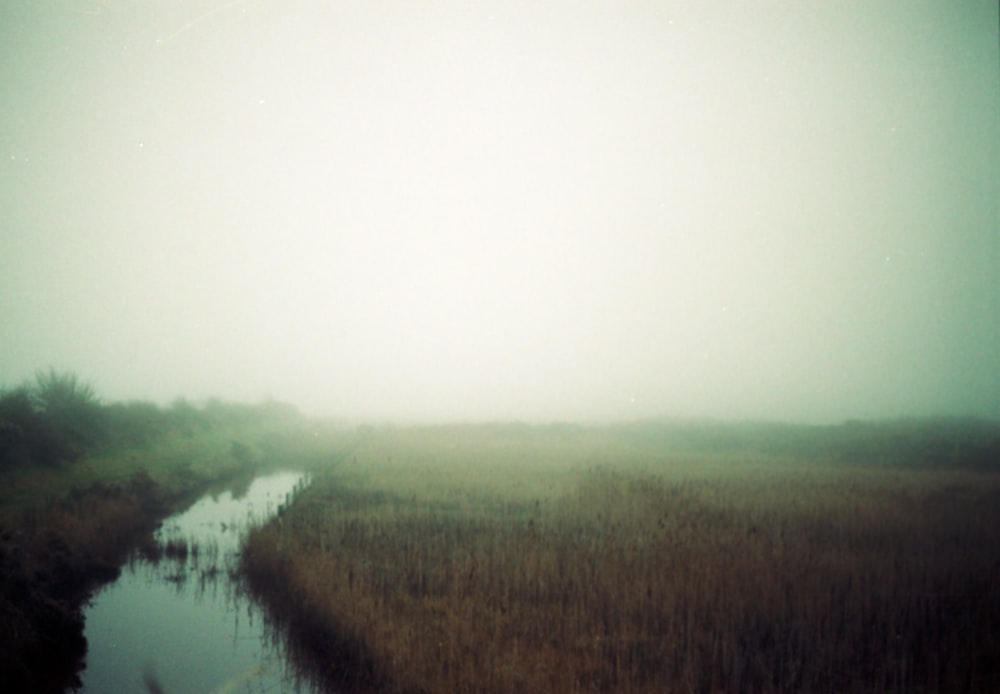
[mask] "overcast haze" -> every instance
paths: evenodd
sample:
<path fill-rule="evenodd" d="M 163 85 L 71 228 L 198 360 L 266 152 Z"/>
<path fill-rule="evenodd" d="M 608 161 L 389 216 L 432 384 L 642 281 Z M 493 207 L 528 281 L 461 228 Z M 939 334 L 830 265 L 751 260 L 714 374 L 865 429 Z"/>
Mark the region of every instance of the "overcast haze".
<path fill-rule="evenodd" d="M 25 2 L 0 7 L 0 385 L 12 386 L 48 366 L 77 372 L 107 400 L 201 398 L 290 400 L 309 413 L 355 419 L 617 419 L 666 415 L 814 421 L 938 414 L 1000 416 L 1000 222 L 998 22 L 996 2 L 306 2 L 301 0 Z"/>

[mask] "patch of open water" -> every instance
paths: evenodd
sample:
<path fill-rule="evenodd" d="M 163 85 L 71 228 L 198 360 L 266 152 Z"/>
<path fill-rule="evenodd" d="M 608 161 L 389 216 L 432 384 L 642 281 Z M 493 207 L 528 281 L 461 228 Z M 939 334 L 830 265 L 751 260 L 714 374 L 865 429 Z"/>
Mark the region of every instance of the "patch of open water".
<path fill-rule="evenodd" d="M 236 567 L 241 540 L 250 525 L 268 520 L 309 480 L 301 473 L 284 472 L 256 478 L 246 489 L 205 496 L 184 512 L 166 519 L 155 537 L 163 551 L 160 557 L 137 554 L 123 569 L 120 578 L 97 593 L 85 611 L 88 652 L 81 677 L 84 693 L 176 694 L 194 692 L 228 692 L 311 693 L 319 691 L 287 661 L 283 641 L 266 621 L 262 608 L 252 601 L 230 575 Z"/>

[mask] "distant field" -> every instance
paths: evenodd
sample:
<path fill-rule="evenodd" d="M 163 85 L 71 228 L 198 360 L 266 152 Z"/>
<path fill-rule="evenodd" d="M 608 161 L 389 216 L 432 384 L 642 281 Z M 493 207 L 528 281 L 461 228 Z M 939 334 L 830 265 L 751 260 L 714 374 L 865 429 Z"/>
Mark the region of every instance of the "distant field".
<path fill-rule="evenodd" d="M 989 458 L 997 439 L 992 425 L 912 422 L 819 429 L 709 424 L 596 427 L 468 426 L 363 430 L 354 453 L 321 474 L 280 519 L 252 533 L 244 555 L 244 572 L 300 649 L 303 666 L 343 688 L 438 692 L 524 691 L 733 692 L 997 691 L 1000 681 L 1000 477 Z"/>

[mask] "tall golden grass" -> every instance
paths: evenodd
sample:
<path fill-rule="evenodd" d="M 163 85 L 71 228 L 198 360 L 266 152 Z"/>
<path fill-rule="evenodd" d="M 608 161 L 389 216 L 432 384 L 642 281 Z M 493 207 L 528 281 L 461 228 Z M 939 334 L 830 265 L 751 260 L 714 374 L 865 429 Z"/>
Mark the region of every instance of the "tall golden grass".
<path fill-rule="evenodd" d="M 761 692 L 998 691 L 1000 682 L 1000 480 L 991 474 L 954 471 L 904 471 L 727 456 L 678 460 L 662 452 L 591 439 L 575 447 L 564 439 L 508 441 L 417 433 L 370 441 L 348 462 L 320 478 L 280 518 L 250 534 L 242 559 L 252 588 L 302 636 L 327 679 L 349 688 L 423 692 Z"/>

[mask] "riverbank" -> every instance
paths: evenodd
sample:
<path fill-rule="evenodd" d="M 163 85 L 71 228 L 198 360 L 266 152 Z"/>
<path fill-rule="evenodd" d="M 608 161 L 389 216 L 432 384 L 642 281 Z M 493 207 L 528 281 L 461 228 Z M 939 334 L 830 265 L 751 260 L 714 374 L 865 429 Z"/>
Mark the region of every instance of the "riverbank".
<path fill-rule="evenodd" d="M 159 440 L 147 446 L 96 454 L 65 467 L 7 469 L 0 492 L 0 621 L 6 626 L 0 633 L 0 691 L 61 692 L 78 683 L 78 670 L 86 651 L 82 607 L 96 588 L 115 578 L 132 550 L 148 541 L 162 518 L 186 506 L 207 490 L 248 480 L 258 470 L 290 464 L 307 467 L 327 458 L 336 445 L 325 439 L 322 451 L 315 449 L 315 429 L 306 422 L 271 426 L 260 425 L 223 428 Z"/>
<path fill-rule="evenodd" d="M 373 432 L 348 461 L 315 480 L 279 519 L 251 533 L 243 553 L 243 571 L 253 589 L 302 648 L 299 662 L 342 690 L 411 692 L 514 691 L 761 691 L 993 691 L 1000 675 L 1000 538 L 1000 476 L 973 456 L 970 466 L 955 465 L 953 445 L 941 464 L 886 465 L 884 456 L 845 463 L 790 437 L 768 443 L 774 450 L 796 448 L 794 457 L 737 445 L 699 452 L 642 429 L 515 426 L 389 429 Z"/>
<path fill-rule="evenodd" d="M 91 591 L 116 577 L 129 552 L 154 530 L 160 518 L 167 514 L 176 494 L 168 493 L 145 473 L 137 473 L 125 484 L 97 484 L 24 513 L 18 519 L 6 519 L 0 538 L 0 574 L 4 575 L 0 598 L 0 620 L 6 625 L 0 637 L 0 687 L 5 691 L 61 692 L 76 683 L 78 665 L 86 651 L 81 608 Z"/>

